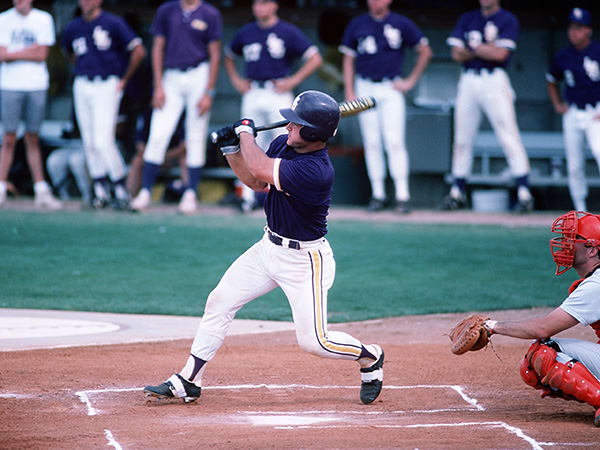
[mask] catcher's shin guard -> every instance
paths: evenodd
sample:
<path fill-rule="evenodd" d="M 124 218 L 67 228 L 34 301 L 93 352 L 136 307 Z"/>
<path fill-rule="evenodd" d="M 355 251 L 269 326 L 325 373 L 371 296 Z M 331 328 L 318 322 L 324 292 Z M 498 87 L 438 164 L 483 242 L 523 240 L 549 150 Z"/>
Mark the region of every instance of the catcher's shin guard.
<path fill-rule="evenodd" d="M 556 351 L 552 348 L 537 341 L 530 348 L 521 363 L 520 371 L 523 381 L 534 388 L 542 390 L 541 397 L 548 396 L 562 398 L 566 400 L 576 400 L 590 405 L 597 409 L 594 425 L 600 426 L 600 382 L 582 363 L 572 360 L 566 364 L 556 361 Z"/>

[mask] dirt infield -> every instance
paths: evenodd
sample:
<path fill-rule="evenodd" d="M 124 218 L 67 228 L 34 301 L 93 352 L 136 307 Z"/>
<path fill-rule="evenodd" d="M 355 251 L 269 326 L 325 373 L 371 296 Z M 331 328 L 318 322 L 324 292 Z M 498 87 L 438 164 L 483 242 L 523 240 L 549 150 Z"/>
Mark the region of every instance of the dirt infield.
<path fill-rule="evenodd" d="M 318 358 L 299 351 L 292 331 L 229 337 L 205 373 L 203 394 L 197 403 L 147 401 L 140 389 L 146 384 L 156 384 L 182 366 L 192 340 L 6 352 L 0 354 L 0 448 L 91 448 L 111 446 L 117 448 L 577 448 L 600 447 L 600 436 L 592 424 L 593 409 L 587 405 L 555 399 L 540 399 L 536 391 L 521 383 L 518 364 L 529 343 L 495 335 L 494 348 L 457 357 L 450 353 L 446 333 L 461 315 L 445 314 L 332 325 L 330 329 L 344 329 L 366 342 L 380 342 L 386 351 L 384 390 L 375 404 L 363 406 L 358 399 L 359 374 L 356 363 Z M 592 339 L 591 331 L 578 326 L 564 335 Z M 494 313 L 494 317 L 502 319 L 521 317 L 523 311 Z M 548 310 L 526 311 L 526 315 L 543 314 Z"/>

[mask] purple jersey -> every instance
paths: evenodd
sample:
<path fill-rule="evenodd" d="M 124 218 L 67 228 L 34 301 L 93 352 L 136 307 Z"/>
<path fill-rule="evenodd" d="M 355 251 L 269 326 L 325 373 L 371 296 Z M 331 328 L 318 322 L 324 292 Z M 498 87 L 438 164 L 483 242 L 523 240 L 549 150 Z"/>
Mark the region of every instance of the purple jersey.
<path fill-rule="evenodd" d="M 385 78 L 392 79 L 402 74 L 404 51 L 406 47 L 414 47 L 419 44 L 427 43 L 427 39 L 423 35 L 415 23 L 406 17 L 396 13 L 390 12 L 384 19 L 376 20 L 369 14 L 363 14 L 353 19 L 346 27 L 339 50 L 343 53 L 355 57 L 355 71 L 358 76 L 375 81 L 380 81 Z"/>
<path fill-rule="evenodd" d="M 161 36 L 165 38 L 164 60 L 164 68 L 185 70 L 209 59 L 208 43 L 221 40 L 222 34 L 222 18 L 218 9 L 203 1 L 194 11 L 183 11 L 179 0 L 163 3 L 157 10 L 150 32 L 155 36 Z"/>
<path fill-rule="evenodd" d="M 65 51 L 76 56 L 74 72 L 76 76 L 86 76 L 91 78 L 97 76 L 104 78 L 113 75 L 122 76 L 126 69 L 128 59 L 126 53 L 142 43 L 140 39 L 121 17 L 102 11 L 97 18 L 89 23 L 80 17 L 70 22 L 63 33 L 62 44 Z"/>
<path fill-rule="evenodd" d="M 290 74 L 294 60 L 303 57 L 309 57 L 319 51 L 304 34 L 296 26 L 279 19 L 273 27 L 263 29 L 255 22 L 247 24 L 238 31 L 229 45 L 228 52 L 243 57 L 246 64 L 246 78 L 262 81 L 286 77 Z"/>
<path fill-rule="evenodd" d="M 283 134 L 274 139 L 267 152 L 268 157 L 281 159 L 278 169 L 278 183 L 282 191 L 271 185 L 265 203 L 265 211 L 269 228 L 276 233 L 287 238 L 303 241 L 311 241 L 323 237 L 327 232 L 327 217 L 331 200 L 331 195 L 334 179 L 334 170 L 327 152 L 327 148 L 309 153 L 298 153 L 286 144 L 288 134 Z"/>
<path fill-rule="evenodd" d="M 565 82 L 565 100 L 570 104 L 575 104 L 579 109 L 584 109 L 586 104 L 595 105 L 600 101 L 600 42 L 596 41 L 592 41 L 588 47 L 581 51 L 578 51 L 571 45 L 559 52 L 554 59 L 545 78 L 550 82 L 557 84 L 564 79 Z"/>
<path fill-rule="evenodd" d="M 447 40 L 448 45 L 452 46 L 468 48 L 472 50 L 483 43 L 490 44 L 507 49 L 512 51 L 516 50 L 516 42 L 518 38 L 519 30 L 519 21 L 512 13 L 501 8 L 499 11 L 488 17 L 484 17 L 480 9 L 467 12 L 461 15 L 451 35 Z M 463 68 L 468 69 L 484 69 L 492 70 L 497 67 L 505 68 L 508 67 L 511 57 L 509 56 L 505 61 L 501 62 L 486 60 L 478 58 L 463 62 Z"/>

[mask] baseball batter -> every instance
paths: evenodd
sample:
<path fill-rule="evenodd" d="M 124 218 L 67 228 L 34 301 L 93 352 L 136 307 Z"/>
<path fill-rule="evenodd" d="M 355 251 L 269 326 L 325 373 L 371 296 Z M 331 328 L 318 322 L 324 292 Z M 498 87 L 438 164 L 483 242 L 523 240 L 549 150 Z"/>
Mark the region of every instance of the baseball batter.
<path fill-rule="evenodd" d="M 562 114 L 563 134 L 566 155 L 568 180 L 570 193 L 575 209 L 579 211 L 586 211 L 586 199 L 588 195 L 588 188 L 585 176 L 585 157 L 584 138 L 586 139 L 600 170 L 600 42 L 592 40 L 592 18 L 589 11 L 574 7 L 569 16 L 568 39 L 571 44 L 556 55 L 546 75 L 549 96 L 556 112 Z M 559 85 L 564 80 L 564 101 L 560 93 Z"/>
<path fill-rule="evenodd" d="M 361 401 L 366 404 L 374 402 L 382 390 L 384 354 L 379 345 L 365 345 L 347 333 L 327 330 L 327 294 L 335 278 L 335 262 L 332 251 L 326 238 L 328 213 L 334 177 L 334 169 L 328 155 L 326 141 L 335 134 L 340 116 L 339 108 L 335 100 L 326 94 L 316 91 L 306 91 L 296 97 L 291 107 L 280 111 L 290 122 L 286 128 L 289 134 L 277 136 L 265 154 L 255 141 L 256 132 L 252 120 L 244 119 L 221 131 L 220 145 L 232 169 L 245 184 L 257 190 L 270 186 L 265 205 L 267 224 L 263 237 L 234 262 L 208 297 L 203 317 L 191 348 L 191 354 L 182 370 L 158 386 L 148 386 L 143 390 L 149 395 L 161 398 L 182 398 L 186 401 L 195 401 L 200 395 L 202 373 L 221 345 L 236 312 L 247 303 L 279 286 L 285 294 L 292 310 L 298 344 L 303 350 L 322 357 L 358 361 L 361 374 Z"/>
<path fill-rule="evenodd" d="M 129 207 L 129 196 L 125 187 L 126 167 L 115 141 L 117 113 L 124 88 L 146 54 L 141 40 L 131 29 L 122 18 L 101 10 L 102 0 L 78 0 L 82 16 L 69 23 L 63 33 L 62 46 L 75 61 L 73 90 L 74 108 L 82 139 L 89 172 L 92 179 L 96 207 L 103 207 L 110 201 L 110 190 L 105 184 L 107 174 L 112 183 L 117 207 L 123 209 Z"/>
<path fill-rule="evenodd" d="M 206 136 L 220 59 L 222 28 L 221 14 L 216 8 L 200 0 L 176 0 L 164 3 L 157 10 L 151 30 L 154 37 L 152 53 L 152 61 L 154 80 L 153 111 L 148 142 L 145 151 L 141 190 L 132 202 L 132 209 L 139 211 L 147 209 L 151 202 L 151 190 L 164 160 L 167 147 L 182 112 L 186 111 L 185 129 L 186 155 L 189 177 L 189 183 L 179 203 L 179 212 L 190 215 L 196 211 L 197 188 L 206 159 Z"/>
<path fill-rule="evenodd" d="M 466 179 L 471 173 L 473 144 L 480 125 L 482 112 L 486 114 L 506 157 L 511 172 L 517 181 L 518 210 L 525 212 L 533 209 L 533 199 L 529 189 L 529 161 L 519 133 L 514 106 L 515 95 L 506 71 L 511 59 L 511 54 L 515 51 L 519 30 L 519 20 L 510 12 L 501 8 L 499 0 L 480 0 L 480 9 L 471 11 L 461 15 L 447 43 L 451 46 L 452 59 L 462 64 L 462 73 L 459 80 L 454 115 L 455 131 L 452 162 L 453 185 L 443 204 L 446 209 L 457 209 L 467 207 Z"/>
<path fill-rule="evenodd" d="M 242 96 L 241 113 L 242 117 L 252 117 L 258 124 L 267 124 L 282 120 L 279 110 L 290 106 L 293 100 L 293 90 L 322 64 L 322 59 L 318 49 L 298 27 L 278 18 L 278 4 L 277 0 L 253 0 L 252 10 L 256 21 L 245 25 L 236 33 L 226 50 L 224 64 L 232 84 Z M 282 127 L 259 133 L 256 139 L 258 146 L 266 151 L 269 144 L 276 136 L 285 132 Z M 242 196 L 242 211 L 252 210 L 255 205 L 254 191 L 244 185 Z M 242 57 L 245 64 L 245 76 L 240 76 L 235 63 L 235 57 Z M 293 65 L 299 58 L 303 61 L 302 65 L 293 73 Z"/>
<path fill-rule="evenodd" d="M 573 267 L 581 278 L 572 284 L 567 298 L 555 309 L 546 316 L 515 322 L 501 322 L 491 319 L 485 322 L 483 331 L 488 334 L 498 334 L 525 339 L 535 339 L 526 354 L 520 365 L 520 374 L 525 383 L 541 391 L 542 398 L 548 396 L 589 403 L 596 410 L 594 424 L 600 427 L 600 341 L 597 343 L 576 339 L 554 337 L 555 335 L 580 323 L 593 328 L 600 339 L 600 270 L 596 270 L 600 267 L 600 216 L 582 212 L 571 211 L 558 217 L 552 225 L 552 232 L 559 234 L 550 240 L 551 253 L 557 266 L 556 274 L 560 275 Z"/>
<path fill-rule="evenodd" d="M 387 174 L 384 147 L 387 154 L 388 169 L 395 185 L 395 208 L 398 212 L 405 213 L 409 211 L 409 161 L 405 141 L 406 108 L 404 95 L 414 87 L 427 65 L 432 55 L 428 40 L 411 20 L 404 16 L 390 11 L 391 0 L 367 0 L 369 12 L 353 19 L 347 26 L 339 49 L 343 54 L 343 71 L 346 100 L 352 100 L 358 97 L 373 96 L 377 103 L 377 108 L 369 112 L 362 113 L 358 118 L 363 141 L 366 165 L 372 192 L 368 210 L 375 211 L 383 209 L 386 201 L 385 181 Z M 414 48 L 418 56 L 414 66 L 408 77 L 403 78 L 402 73 L 405 48 Z"/>

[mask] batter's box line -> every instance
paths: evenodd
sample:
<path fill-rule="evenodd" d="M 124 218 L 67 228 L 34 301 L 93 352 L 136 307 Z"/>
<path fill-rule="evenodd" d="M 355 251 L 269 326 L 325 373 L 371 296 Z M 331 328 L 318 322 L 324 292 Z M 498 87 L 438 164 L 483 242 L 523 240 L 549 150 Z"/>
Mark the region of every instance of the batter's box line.
<path fill-rule="evenodd" d="M 203 390 L 230 390 L 253 389 L 259 389 L 263 388 L 272 390 L 285 389 L 311 389 L 320 390 L 325 389 L 329 390 L 334 389 L 358 389 L 358 386 L 339 386 L 337 385 L 321 386 L 298 384 L 278 385 L 280 384 L 259 384 L 255 385 L 249 384 L 241 385 L 211 386 L 202 387 Z M 480 405 L 476 399 L 466 394 L 463 387 L 458 385 L 410 385 L 406 386 L 384 385 L 384 389 L 388 390 L 405 389 L 451 389 L 458 393 L 461 398 L 475 409 L 479 411 L 485 411 L 485 408 Z M 87 406 L 87 415 L 92 416 L 99 414 L 99 410 L 95 408 L 92 403 L 91 396 L 96 394 L 141 391 L 142 387 L 135 387 L 133 388 L 112 388 L 76 391 L 75 395 Z M 455 411 L 455 409 L 445 409 L 441 410 L 430 410 L 427 412 L 434 412 Z"/>

